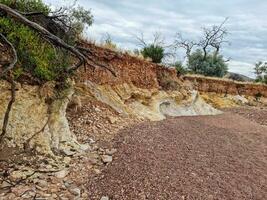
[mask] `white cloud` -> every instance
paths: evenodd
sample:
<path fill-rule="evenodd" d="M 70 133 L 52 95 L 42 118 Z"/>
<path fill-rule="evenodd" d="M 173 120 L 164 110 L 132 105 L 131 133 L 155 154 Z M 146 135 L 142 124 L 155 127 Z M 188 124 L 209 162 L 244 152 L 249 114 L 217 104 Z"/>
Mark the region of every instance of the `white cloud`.
<path fill-rule="evenodd" d="M 145 0 L 119 0 L 115 1 L 105 0 L 78 0 L 78 3 L 87 8 L 91 8 L 96 21 L 93 26 L 89 28 L 87 32 L 89 36 L 99 40 L 106 32 L 110 33 L 115 42 L 121 46 L 127 48 L 135 48 L 136 42 L 133 38 L 133 34 L 145 33 L 145 39 L 150 40 L 155 31 L 161 31 L 165 36 L 167 41 L 171 42 L 176 32 L 181 32 L 186 38 L 197 39 L 201 32 L 201 27 L 221 23 L 225 17 L 229 17 L 226 26 L 230 33 L 227 39 L 231 42 L 231 46 L 224 47 L 223 54 L 227 57 L 231 57 L 230 68 L 231 71 L 251 76 L 253 76 L 253 64 L 259 60 L 266 60 L 267 56 L 267 26 L 266 22 L 267 16 L 267 3 L 262 0 L 226 0 L 222 1 L 208 0 Z M 70 0 L 44 0 L 54 5 L 63 5 L 73 1 Z M 177 56 L 182 58 L 182 55 Z"/>

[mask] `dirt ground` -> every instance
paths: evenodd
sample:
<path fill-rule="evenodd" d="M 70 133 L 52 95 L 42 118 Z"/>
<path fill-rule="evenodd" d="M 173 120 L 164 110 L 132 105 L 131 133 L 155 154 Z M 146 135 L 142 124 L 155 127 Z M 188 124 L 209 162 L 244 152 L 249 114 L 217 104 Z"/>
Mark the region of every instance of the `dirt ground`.
<path fill-rule="evenodd" d="M 88 188 L 90 199 L 99 199 L 104 196 L 114 199 L 127 200 L 134 199 L 138 200 L 147 199 L 169 200 L 188 199 L 257 199 L 262 200 L 267 199 L 267 126 L 261 125 L 266 123 L 267 109 L 248 109 L 240 108 L 238 109 L 227 110 L 224 114 L 216 116 L 181 117 L 173 118 L 159 122 L 146 122 L 123 130 L 114 140 L 114 146 L 118 150 L 114 157 L 113 162 L 107 166 L 101 174 L 90 177 L 86 187 Z"/>

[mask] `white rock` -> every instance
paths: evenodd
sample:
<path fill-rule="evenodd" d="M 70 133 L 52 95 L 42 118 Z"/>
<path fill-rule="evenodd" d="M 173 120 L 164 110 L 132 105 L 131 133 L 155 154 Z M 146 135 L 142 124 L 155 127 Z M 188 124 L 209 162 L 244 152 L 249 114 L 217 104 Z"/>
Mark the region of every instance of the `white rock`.
<path fill-rule="evenodd" d="M 103 196 L 103 198 L 102 196 L 100 200 L 109 200 L 109 197 L 105 196 Z"/>
<path fill-rule="evenodd" d="M 102 155 L 101 158 L 104 164 L 105 163 L 109 163 L 113 161 L 113 157 L 108 155 Z"/>
<path fill-rule="evenodd" d="M 97 106 L 94 110 L 97 112 L 101 112 L 101 111 Z"/>
<path fill-rule="evenodd" d="M 110 149 L 106 149 L 106 154 L 108 155 L 112 155 L 117 152 L 117 150 L 113 148 L 112 149 L 108 150 Z"/>
<path fill-rule="evenodd" d="M 67 176 L 69 172 L 65 169 L 63 170 L 62 170 L 58 172 L 55 173 L 55 175 L 56 177 L 61 179 L 66 177 Z"/>
<path fill-rule="evenodd" d="M 71 158 L 69 157 L 64 157 L 64 163 L 69 164 L 71 162 Z"/>
<path fill-rule="evenodd" d="M 81 193 L 80 189 L 78 188 L 72 188 L 68 190 L 70 191 L 69 192 L 77 197 L 77 196 L 80 197 Z"/>
<path fill-rule="evenodd" d="M 48 185 L 47 181 L 45 180 L 38 180 L 37 182 L 38 186 L 39 186 L 43 188 L 47 187 Z"/>
<path fill-rule="evenodd" d="M 80 148 L 82 151 L 87 151 L 91 150 L 90 145 L 88 144 L 82 144 L 81 143 Z"/>
<path fill-rule="evenodd" d="M 0 186 L 0 188 L 4 188 L 12 186 L 12 185 L 5 181 L 3 181 L 3 182 Z"/>
<path fill-rule="evenodd" d="M 66 149 L 64 149 L 63 152 L 66 156 L 73 156 L 76 152 Z"/>
<path fill-rule="evenodd" d="M 113 124 L 117 122 L 117 118 L 116 118 L 112 116 L 108 116 L 108 119 L 111 124 Z"/>

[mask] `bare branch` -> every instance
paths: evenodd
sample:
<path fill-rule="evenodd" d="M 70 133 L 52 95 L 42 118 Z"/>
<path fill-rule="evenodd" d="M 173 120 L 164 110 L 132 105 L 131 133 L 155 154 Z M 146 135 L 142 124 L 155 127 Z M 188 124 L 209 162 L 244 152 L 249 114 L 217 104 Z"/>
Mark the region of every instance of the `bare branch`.
<path fill-rule="evenodd" d="M 208 28 L 204 27 L 203 30 L 204 35 L 202 40 L 200 41 L 199 46 L 201 46 L 203 50 L 204 53 L 203 60 L 205 60 L 208 52 L 208 48 L 210 47 L 215 48 L 215 56 L 217 56 L 223 43 L 227 43 L 228 42 L 224 40 L 225 36 L 228 34 L 227 29 L 226 29 L 223 27 L 228 19 L 227 17 L 222 23 L 218 26 L 215 25 L 210 28 Z"/>
<path fill-rule="evenodd" d="M 147 47 L 148 46 L 144 39 L 144 33 L 142 32 L 141 31 L 140 36 L 134 35 L 134 38 L 138 41 L 138 45 L 142 47 Z"/>
<path fill-rule="evenodd" d="M 195 45 L 196 47 L 197 43 L 196 42 L 184 39 L 180 33 L 179 33 L 176 35 L 176 39 L 174 44 L 175 48 L 182 48 L 186 50 L 186 57 L 189 58 L 191 52 Z"/>

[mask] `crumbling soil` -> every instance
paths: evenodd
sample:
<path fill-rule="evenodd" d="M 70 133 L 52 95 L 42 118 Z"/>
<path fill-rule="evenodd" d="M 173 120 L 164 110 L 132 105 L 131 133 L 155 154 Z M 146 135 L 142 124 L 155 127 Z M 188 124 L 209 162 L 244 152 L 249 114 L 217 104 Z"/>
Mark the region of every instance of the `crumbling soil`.
<path fill-rule="evenodd" d="M 267 98 L 267 85 L 265 84 L 248 83 L 240 82 L 235 81 L 227 79 L 223 79 L 193 75 L 187 75 L 183 77 L 183 79 L 192 83 L 195 89 L 201 92 L 214 92 L 218 94 L 242 95 L 249 96 L 257 98 L 263 97 Z"/>
<path fill-rule="evenodd" d="M 267 127 L 261 125 L 249 119 L 244 118 L 242 113 L 248 112 L 257 113 L 261 110 L 238 110 L 241 115 L 235 114 L 237 110 L 229 111 L 221 115 L 215 116 L 182 117 L 174 118 L 159 122 L 151 123 L 143 123 L 124 130 L 113 140 L 118 151 L 115 155 L 114 161 L 103 172 L 101 176 L 93 176 L 89 181 L 87 185 L 90 195 L 90 199 L 99 199 L 103 196 L 107 196 L 111 199 L 128 199 L 156 199 L 160 200 L 197 199 L 267 199 Z M 261 119 L 266 118 L 265 114 L 259 114 Z"/>
<path fill-rule="evenodd" d="M 94 56 L 92 58 L 95 62 L 102 63 L 111 70 L 115 72 L 116 76 L 112 75 L 107 69 L 99 67 L 94 68 L 87 65 L 87 70 L 80 69 L 77 75 L 77 82 L 84 82 L 88 80 L 98 84 L 102 84 L 115 85 L 127 83 L 131 83 L 137 87 L 147 89 L 164 87 L 166 80 L 161 79 L 167 77 L 169 82 L 176 82 L 180 83 L 180 82 L 176 75 L 176 71 L 174 68 L 170 68 L 141 59 L 133 56 L 126 53 L 122 53 L 114 51 L 91 44 L 87 42 L 83 42 L 81 45 L 91 50 Z M 165 74 L 165 77 L 161 76 Z"/>

